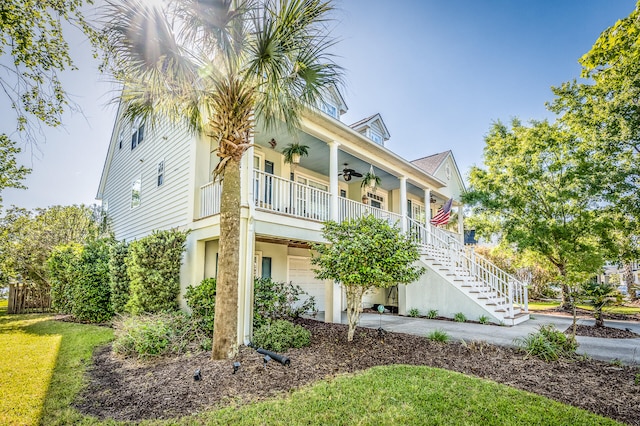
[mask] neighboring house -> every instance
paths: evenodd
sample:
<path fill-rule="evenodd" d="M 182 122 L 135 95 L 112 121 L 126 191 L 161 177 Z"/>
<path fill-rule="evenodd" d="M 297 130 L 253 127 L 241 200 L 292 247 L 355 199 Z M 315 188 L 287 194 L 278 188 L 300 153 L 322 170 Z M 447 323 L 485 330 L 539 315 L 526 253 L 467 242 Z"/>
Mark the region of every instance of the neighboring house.
<path fill-rule="evenodd" d="M 465 249 L 462 243 L 462 209 L 460 198 L 465 186 L 451 151 L 409 162 L 384 146 L 390 136 L 381 116 L 377 114 L 348 126 L 339 120 L 347 108 L 340 94 L 333 90 L 331 100 L 306 114 L 297 133 L 291 136 L 284 128 L 267 132 L 258 123 L 253 145 L 242 160 L 242 189 L 239 300 L 239 336 L 242 341 L 250 338 L 253 283 L 254 277 L 267 277 L 296 284 L 315 297 L 318 309 L 325 312 L 325 320 L 337 322 L 346 306 L 344 293 L 339 284 L 315 279 L 310 260 L 310 243 L 323 241 L 321 230 L 324 220 L 338 221 L 370 213 L 398 224 L 404 231 L 414 231 L 421 244 L 422 262 L 429 270 L 418 282 L 367 294 L 364 305 L 383 304 L 396 306 L 401 315 L 416 307 L 422 314 L 435 308 L 439 315 L 451 317 L 461 311 L 471 320 L 486 315 L 495 323 L 515 324 L 528 318 L 526 289 L 514 279 Z M 119 111 L 97 195 L 109 215 L 116 238 L 130 240 L 142 237 L 155 229 L 181 228 L 190 230 L 181 276 L 182 292 L 189 284 L 198 284 L 204 277 L 216 277 L 219 231 L 220 182 L 212 182 L 212 172 L 218 161 L 214 151 L 217 145 L 214 141 L 189 134 L 179 126 L 164 123 L 152 128 L 144 123 L 123 121 Z M 432 227 L 428 221 L 450 197 L 458 213 L 458 234 Z M 293 141 L 309 146 L 309 155 L 296 164 L 285 164 L 281 150 Z M 361 187 L 361 175 L 371 170 L 382 179 L 376 190 Z"/>

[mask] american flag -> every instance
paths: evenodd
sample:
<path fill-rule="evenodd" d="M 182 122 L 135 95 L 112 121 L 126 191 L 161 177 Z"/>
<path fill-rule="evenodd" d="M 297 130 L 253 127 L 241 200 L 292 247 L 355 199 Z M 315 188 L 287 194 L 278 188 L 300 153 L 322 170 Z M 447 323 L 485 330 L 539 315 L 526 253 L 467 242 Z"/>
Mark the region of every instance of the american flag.
<path fill-rule="evenodd" d="M 430 223 L 435 226 L 444 225 L 448 223 L 450 218 L 452 202 L 453 200 L 451 197 L 439 210 L 438 208 L 437 214 L 431 219 Z"/>

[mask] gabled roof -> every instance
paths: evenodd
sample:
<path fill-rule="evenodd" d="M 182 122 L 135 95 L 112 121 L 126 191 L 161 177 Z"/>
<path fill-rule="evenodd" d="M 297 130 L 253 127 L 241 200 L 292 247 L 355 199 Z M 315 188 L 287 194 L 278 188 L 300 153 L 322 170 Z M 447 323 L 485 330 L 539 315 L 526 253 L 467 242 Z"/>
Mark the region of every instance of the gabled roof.
<path fill-rule="evenodd" d="M 328 89 L 330 93 L 338 103 L 339 111 L 340 115 L 344 114 L 348 111 L 348 107 L 340 91 L 335 85 L 331 85 Z"/>
<path fill-rule="evenodd" d="M 435 154 L 415 160 L 411 161 L 411 163 L 430 174 L 434 175 L 438 169 L 449 155 L 453 153 L 451 150 Z"/>
<path fill-rule="evenodd" d="M 383 138 L 386 142 L 390 137 L 390 134 L 380 114 L 376 113 L 374 115 L 367 117 L 352 124 L 348 126 L 357 131 L 361 130 L 368 127 L 372 127 L 372 124 L 377 121 L 379 125 L 383 132 Z"/>

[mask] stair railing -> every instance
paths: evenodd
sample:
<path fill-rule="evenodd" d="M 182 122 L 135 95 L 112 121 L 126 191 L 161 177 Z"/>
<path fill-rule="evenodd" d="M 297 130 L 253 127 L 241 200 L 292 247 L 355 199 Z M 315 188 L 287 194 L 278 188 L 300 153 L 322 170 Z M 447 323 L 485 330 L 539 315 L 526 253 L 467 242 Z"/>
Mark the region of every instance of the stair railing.
<path fill-rule="evenodd" d="M 427 249 L 431 249 L 444 256 L 443 261 L 461 275 L 469 274 L 473 278 L 488 285 L 485 289 L 474 289 L 482 292 L 484 297 L 506 307 L 509 318 L 514 316 L 514 306 L 519 306 L 524 312 L 528 312 L 528 294 L 526 285 L 491 262 L 475 253 L 473 249 L 465 247 L 457 238 L 449 233 L 430 224 L 425 225 L 409 218 L 409 229 L 417 242 Z M 507 304 L 499 302 L 499 298 L 504 298 Z"/>

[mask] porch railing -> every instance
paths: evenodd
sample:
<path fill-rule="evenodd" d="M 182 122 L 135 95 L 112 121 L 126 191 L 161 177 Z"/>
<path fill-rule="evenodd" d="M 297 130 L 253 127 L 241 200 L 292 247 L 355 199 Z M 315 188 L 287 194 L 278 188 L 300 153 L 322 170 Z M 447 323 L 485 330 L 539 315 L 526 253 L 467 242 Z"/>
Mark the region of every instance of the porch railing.
<path fill-rule="evenodd" d="M 392 224 L 400 224 L 402 219 L 401 215 L 355 201 L 341 197 L 339 200 L 339 217 L 338 221 L 342 222 L 344 220 L 356 218 L 371 214 L 377 218 L 386 220 Z"/>
<path fill-rule="evenodd" d="M 409 218 L 409 229 L 421 245 L 428 249 L 434 249 L 436 253 L 441 253 L 453 268 L 458 268 L 480 282 L 485 283 L 486 287 L 475 289 L 485 294 L 482 295 L 505 307 L 508 317 L 514 317 L 514 307 L 519 307 L 523 312 L 528 312 L 528 294 L 526 285 L 491 262 L 478 255 L 471 249 L 466 248 L 458 239 L 449 233 L 430 224 L 422 224 Z M 499 299 L 505 299 L 505 304 L 501 303 Z"/>
<path fill-rule="evenodd" d="M 330 193 L 307 185 L 284 179 L 274 175 L 257 170 L 254 170 L 253 193 L 254 200 L 256 208 L 293 215 L 299 217 L 321 221 L 326 221 L 330 219 L 329 207 Z"/>

